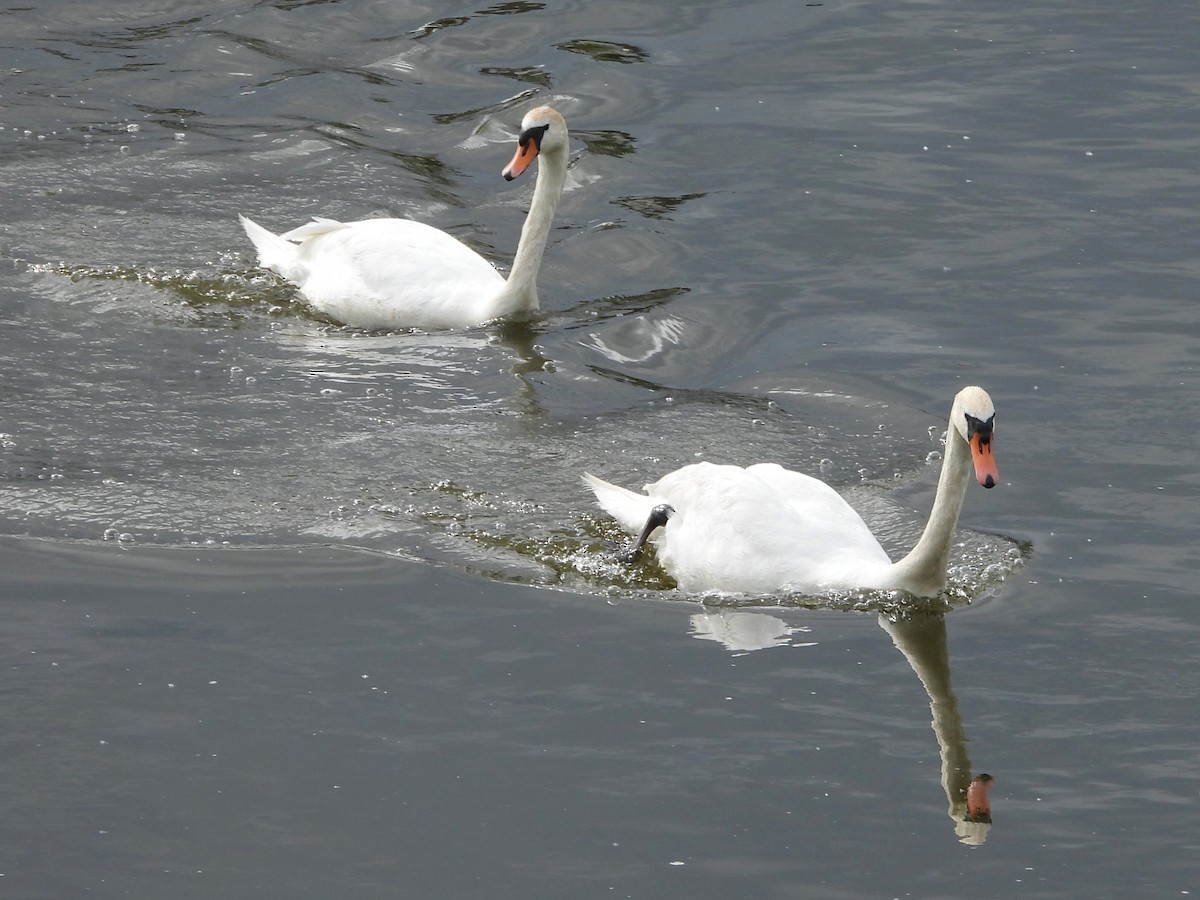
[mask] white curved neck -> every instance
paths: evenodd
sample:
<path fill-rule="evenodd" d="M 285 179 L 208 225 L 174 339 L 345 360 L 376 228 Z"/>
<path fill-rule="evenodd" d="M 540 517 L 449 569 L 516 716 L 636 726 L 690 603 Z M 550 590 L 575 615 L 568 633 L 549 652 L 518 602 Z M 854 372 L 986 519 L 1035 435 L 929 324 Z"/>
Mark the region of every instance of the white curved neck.
<path fill-rule="evenodd" d="M 944 587 L 950 548 L 970 477 L 972 465 L 970 447 L 951 422 L 948 426 L 944 460 L 929 520 L 916 546 L 902 559 L 892 566 L 897 586 L 924 595 L 936 594 Z"/>
<path fill-rule="evenodd" d="M 493 302 L 496 307 L 493 315 L 498 317 L 521 311 L 538 309 L 536 281 L 553 220 L 558 207 L 566 176 L 569 153 L 569 147 L 564 143 L 561 148 L 540 154 L 537 161 L 538 171 L 531 205 L 523 227 L 511 270 L 505 285 Z"/>

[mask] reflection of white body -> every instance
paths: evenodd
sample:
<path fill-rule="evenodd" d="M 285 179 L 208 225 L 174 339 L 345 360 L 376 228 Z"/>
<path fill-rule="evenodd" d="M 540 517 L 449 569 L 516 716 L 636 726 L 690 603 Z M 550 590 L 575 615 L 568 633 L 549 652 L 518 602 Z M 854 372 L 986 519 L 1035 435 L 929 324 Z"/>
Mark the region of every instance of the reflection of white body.
<path fill-rule="evenodd" d="M 641 531 L 636 547 L 653 533 L 659 561 L 685 591 L 717 591 L 763 593 L 785 590 L 811 591 L 860 588 L 903 589 L 919 595 L 934 595 L 944 587 L 949 550 L 973 464 L 978 482 L 992 488 L 998 477 L 992 455 L 993 403 L 984 390 L 968 386 L 955 397 L 947 430 L 945 458 L 930 519 L 914 550 L 894 564 L 860 517 L 835 490 L 817 479 L 769 463 L 742 467 L 698 462 L 671 473 L 638 494 L 589 475 L 584 476 L 601 506 L 632 534 Z"/>
<path fill-rule="evenodd" d="M 816 646 L 814 642 L 793 643 L 791 637 L 794 633 L 809 630 L 798 626 L 790 626 L 780 618 L 762 613 L 732 610 L 722 608 L 703 612 L 689 616 L 693 635 L 696 639 L 718 641 L 733 653 L 746 653 L 768 648 L 789 646 L 796 647 Z"/>
<path fill-rule="evenodd" d="M 538 309 L 536 277 L 566 177 L 570 145 L 564 119 L 551 107 L 539 107 L 524 116 L 517 154 L 503 172 L 506 179 L 516 178 L 536 156 L 541 156 L 536 186 L 509 278 L 505 279 L 487 260 L 449 234 L 425 224 L 403 219 L 383 218 L 344 223 L 322 218 L 277 236 L 243 216 L 240 221 L 258 251 L 260 264 L 294 283 L 313 306 L 342 323 L 361 328 L 463 328 L 518 312 Z"/>

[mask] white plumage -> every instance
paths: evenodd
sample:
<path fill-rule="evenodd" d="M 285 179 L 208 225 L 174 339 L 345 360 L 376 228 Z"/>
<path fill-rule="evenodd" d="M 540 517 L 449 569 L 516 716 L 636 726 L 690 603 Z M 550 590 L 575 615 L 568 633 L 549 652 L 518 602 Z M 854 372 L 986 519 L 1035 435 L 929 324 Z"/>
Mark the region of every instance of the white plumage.
<path fill-rule="evenodd" d="M 980 387 L 967 387 L 955 397 L 947 432 L 945 457 L 933 508 L 922 538 L 907 556 L 894 564 L 861 518 L 835 490 L 818 479 L 768 463 L 743 467 L 702 462 L 678 469 L 636 493 L 587 474 L 583 476 L 602 508 L 633 534 L 643 533 L 654 509 L 665 507 L 666 524 L 639 538 L 654 541 L 659 562 L 686 592 L 765 593 L 863 588 L 903 589 L 919 595 L 935 595 L 944 587 L 950 546 L 972 467 L 980 484 L 989 488 L 999 480 L 992 453 L 994 409 L 991 399 Z"/>
<path fill-rule="evenodd" d="M 379 218 L 344 223 L 322 217 L 278 236 L 241 215 L 240 222 L 258 251 L 260 265 L 293 282 L 310 304 L 343 324 L 369 329 L 470 327 L 505 315 L 538 309 L 536 277 L 566 177 L 570 145 L 565 121 L 555 109 L 545 106 L 530 111 L 523 119 L 516 154 L 502 173 L 509 181 L 521 174 L 536 156 L 540 158 L 536 187 L 509 277 L 505 279 L 488 261 L 454 237 L 429 225 L 405 219 Z"/>

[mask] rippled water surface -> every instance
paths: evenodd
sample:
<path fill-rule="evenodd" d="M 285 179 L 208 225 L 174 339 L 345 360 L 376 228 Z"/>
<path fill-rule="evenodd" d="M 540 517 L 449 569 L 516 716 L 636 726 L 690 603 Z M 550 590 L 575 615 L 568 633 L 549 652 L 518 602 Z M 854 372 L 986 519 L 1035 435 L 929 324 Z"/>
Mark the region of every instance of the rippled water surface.
<path fill-rule="evenodd" d="M 754 3 L 504 3 L 482 8 L 386 2 L 57 2 L 0 8 L 0 398 L 0 545 L 6 600 L 3 896 L 797 896 L 1175 896 L 1197 891 L 1194 811 L 1200 786 L 1195 609 L 1197 353 L 1198 13 L 1191 5 Z M 842 488 L 894 555 L 912 545 L 930 506 L 950 398 L 965 383 L 983 384 L 997 401 L 999 488 L 969 491 L 946 602 L 914 605 L 904 597 L 683 598 L 652 561 L 629 568 L 613 558 L 623 537 L 578 481 L 583 470 L 635 487 L 693 460 L 783 462 Z M 236 214 L 282 231 L 311 217 L 410 216 L 448 230 L 506 268 L 533 186 L 499 178 L 523 111 L 547 101 L 572 128 L 572 167 L 540 277 L 541 315 L 456 333 L 364 333 L 329 323 L 255 263 Z M 993 774 L 990 821 L 963 806 L 967 780 Z"/>

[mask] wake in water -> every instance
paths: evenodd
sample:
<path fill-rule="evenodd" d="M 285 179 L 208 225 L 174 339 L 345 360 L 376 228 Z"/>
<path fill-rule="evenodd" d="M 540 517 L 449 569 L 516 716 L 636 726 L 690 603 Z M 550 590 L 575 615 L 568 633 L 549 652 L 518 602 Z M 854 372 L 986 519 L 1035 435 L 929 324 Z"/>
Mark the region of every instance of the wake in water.
<path fill-rule="evenodd" d="M 924 414 L 829 391 L 772 395 L 676 390 L 595 363 L 594 342 L 552 322 L 439 334 L 373 334 L 341 329 L 302 316 L 289 291 L 237 272 L 231 262 L 216 274 L 71 266 L 31 267 L 25 276 L 30 300 L 9 317 L 25 336 L 4 361 L 14 402 L 0 434 L 0 525 L 7 534 L 173 546 L 207 544 L 247 547 L 336 543 L 461 568 L 492 578 L 616 596 L 681 596 L 651 556 L 634 567 L 615 560 L 626 539 L 577 480 L 583 469 L 619 474 L 637 484 L 698 458 L 727 463 L 774 459 L 842 487 L 893 556 L 913 544 L 925 511 L 894 503 L 891 489 L 913 479 L 933 481 L 941 433 Z M 1010 541 L 962 531 L 945 599 L 957 603 L 989 590 L 1020 563 L 1021 551 Z M 594 305 L 593 335 L 609 316 L 624 333 L 680 292 L 667 290 L 636 298 L 605 298 Z M 706 603 L 831 605 L 881 609 L 895 598 L 858 595 L 833 598 L 713 596 Z M 675 330 L 635 330 L 622 351 L 644 344 L 642 332 L 683 340 Z"/>

